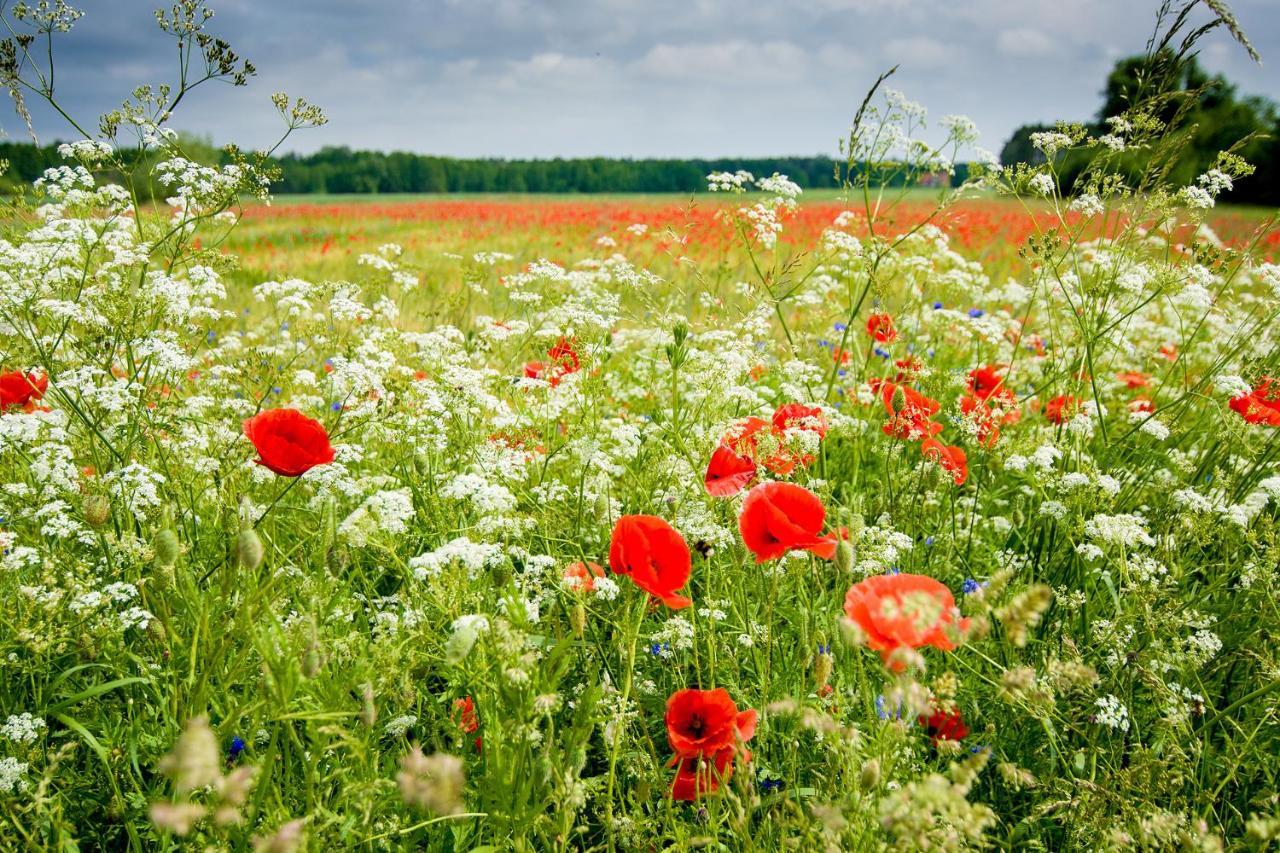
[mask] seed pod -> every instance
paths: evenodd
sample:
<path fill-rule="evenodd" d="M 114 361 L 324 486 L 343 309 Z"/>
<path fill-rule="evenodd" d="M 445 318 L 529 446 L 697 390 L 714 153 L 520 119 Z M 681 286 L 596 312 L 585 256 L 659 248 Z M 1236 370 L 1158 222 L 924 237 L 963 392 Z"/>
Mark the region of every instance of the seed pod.
<path fill-rule="evenodd" d="M 175 565 L 180 553 L 180 544 L 175 531 L 171 528 L 166 526 L 157 532 L 153 544 L 156 565 L 161 568 L 170 568 Z"/>
<path fill-rule="evenodd" d="M 575 636 L 581 640 L 584 636 L 586 620 L 586 613 L 585 606 L 580 602 L 576 602 L 570 610 L 570 620 L 572 629 Z"/>
<path fill-rule="evenodd" d="M 250 571 L 256 570 L 262 563 L 264 556 L 264 548 L 260 538 L 252 527 L 244 527 L 237 536 L 235 543 L 235 556 L 238 564 Z"/>
<path fill-rule="evenodd" d="M 83 515 L 87 523 L 94 527 L 99 527 L 106 523 L 110 516 L 110 503 L 105 495 L 97 494 L 91 494 L 85 498 L 82 509 Z"/>

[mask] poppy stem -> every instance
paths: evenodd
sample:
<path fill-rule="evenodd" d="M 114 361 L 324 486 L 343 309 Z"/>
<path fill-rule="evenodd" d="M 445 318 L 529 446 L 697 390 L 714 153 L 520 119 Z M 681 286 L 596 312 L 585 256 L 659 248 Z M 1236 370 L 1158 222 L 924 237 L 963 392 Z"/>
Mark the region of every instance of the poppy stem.
<path fill-rule="evenodd" d="M 263 511 L 251 525 L 255 528 L 263 521 L 268 514 L 293 487 L 299 481 L 300 477 L 292 477 L 289 483 Z"/>
<path fill-rule="evenodd" d="M 613 793 L 615 788 L 616 770 L 622 731 L 632 688 L 637 644 L 640 628 L 648 601 L 647 593 L 638 599 L 635 616 L 630 626 L 628 657 L 621 702 L 621 711 L 615 723 L 610 753 L 609 771 L 606 796 L 606 821 L 610 852 L 616 849 L 613 830 Z"/>

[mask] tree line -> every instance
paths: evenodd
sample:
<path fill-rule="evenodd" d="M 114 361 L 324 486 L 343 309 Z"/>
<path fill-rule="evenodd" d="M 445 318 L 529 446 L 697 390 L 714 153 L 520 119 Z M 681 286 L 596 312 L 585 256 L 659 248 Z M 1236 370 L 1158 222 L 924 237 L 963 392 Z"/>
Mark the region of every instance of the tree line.
<path fill-rule="evenodd" d="M 690 193 L 705 190 L 707 173 L 744 169 L 760 177 L 782 172 L 806 190 L 840 187 L 839 162 L 828 156 L 694 159 L 564 158 L 546 159 L 464 159 L 412 153 L 357 150 L 338 145 L 307 154 L 287 153 L 266 162 L 278 172 L 273 191 L 283 194 L 426 193 Z M 1089 130 L 1105 133 L 1107 118 L 1121 114 L 1154 79 L 1171 92 L 1190 93 L 1180 100 L 1170 99 L 1166 118 L 1186 142 L 1168 174 L 1175 182 L 1190 183 L 1212 165 L 1218 153 L 1247 138 L 1237 152 L 1256 167 L 1256 173 L 1238 182 L 1228 200 L 1259 204 L 1280 204 L 1280 111 L 1266 98 L 1241 96 L 1234 84 L 1205 72 L 1193 58 L 1182 63 L 1158 54 L 1120 59 L 1106 81 L 1102 105 Z M 22 192 L 48 168 L 64 164 L 54 145 L 2 142 L 0 156 L 9 166 L 0 177 L 0 192 Z M 1017 129 L 1000 152 L 1003 165 L 1043 162 L 1043 155 L 1031 145 L 1031 134 L 1054 127 L 1033 123 Z M 129 161 L 135 184 L 143 195 L 161 196 L 162 189 L 149 180 L 154 154 L 142 154 Z M 184 139 L 183 146 L 191 159 L 207 163 L 230 162 L 230 155 L 207 140 Z M 1057 164 L 1064 188 L 1070 189 L 1087 166 L 1092 153 L 1079 150 Z M 950 180 L 954 186 L 967 178 L 968 165 L 960 162 Z M 1144 153 L 1129 153 L 1134 174 L 1140 174 Z"/>
<path fill-rule="evenodd" d="M 1182 59 L 1169 50 L 1121 59 L 1109 74 L 1102 93 L 1103 101 L 1094 119 L 1084 126 L 1095 135 L 1109 132 L 1107 120 L 1138 106 L 1148 109 L 1169 128 L 1174 153 L 1140 148 L 1123 154 L 1120 170 L 1136 180 L 1154 156 L 1166 157 L 1168 179 L 1175 184 L 1188 185 L 1213 166 L 1220 152 L 1232 149 L 1256 168 L 1253 174 L 1237 181 L 1233 191 L 1223 198 L 1228 202 L 1270 205 L 1280 204 L 1280 114 L 1275 103 L 1263 97 L 1242 95 L 1224 76 L 1207 74 L 1194 55 Z M 1053 130 L 1055 125 L 1029 124 L 1018 128 L 1000 151 L 1002 164 L 1043 163 L 1046 157 L 1031 144 L 1032 133 Z M 1093 153 L 1074 150 L 1055 163 L 1063 188 L 1071 189 L 1085 172 Z"/>

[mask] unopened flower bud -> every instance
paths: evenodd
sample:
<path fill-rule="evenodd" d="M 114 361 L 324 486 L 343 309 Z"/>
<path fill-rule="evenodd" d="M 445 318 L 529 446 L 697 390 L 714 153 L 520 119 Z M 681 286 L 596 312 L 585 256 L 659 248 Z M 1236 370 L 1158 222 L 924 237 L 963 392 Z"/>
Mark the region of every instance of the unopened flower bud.
<path fill-rule="evenodd" d="M 317 639 L 313 637 L 303 654 L 301 671 L 304 677 L 312 679 L 319 675 L 322 667 L 322 658 L 319 645 Z"/>
<path fill-rule="evenodd" d="M 94 527 L 99 527 L 106 523 L 110 516 L 110 503 L 105 495 L 97 494 L 91 494 L 85 498 L 82 509 L 84 517 L 87 523 Z"/>
<path fill-rule="evenodd" d="M 235 543 L 235 556 L 238 564 L 250 571 L 256 570 L 262 563 L 264 556 L 264 547 L 256 531 L 251 527 L 246 527 L 238 533 Z"/>
<path fill-rule="evenodd" d="M 855 557 L 855 552 L 852 543 L 846 539 L 842 539 L 837 546 L 835 557 L 835 564 L 838 570 L 844 573 L 850 573 L 853 568 Z"/>
<path fill-rule="evenodd" d="M 374 697 L 373 686 L 369 683 L 364 683 L 362 690 L 362 708 L 360 718 L 363 723 L 367 726 L 372 727 L 375 723 L 377 719 L 377 712 Z"/>
<path fill-rule="evenodd" d="M 156 566 L 163 568 L 170 568 L 175 565 L 180 553 L 180 544 L 176 533 L 171 527 L 165 527 L 157 532 L 153 544 Z"/>
<path fill-rule="evenodd" d="M 570 610 L 570 620 L 572 629 L 575 636 L 580 639 L 584 636 L 586 620 L 586 610 L 584 605 L 580 602 L 576 602 Z"/>
<path fill-rule="evenodd" d="M 902 386 L 898 385 L 894 391 L 891 400 L 891 409 L 896 414 L 902 412 L 906 406 L 906 397 L 905 392 Z"/>
<path fill-rule="evenodd" d="M 878 786 L 880 779 L 880 764 L 877 758 L 871 758 L 863 764 L 860 775 L 860 785 L 865 790 L 872 790 Z"/>

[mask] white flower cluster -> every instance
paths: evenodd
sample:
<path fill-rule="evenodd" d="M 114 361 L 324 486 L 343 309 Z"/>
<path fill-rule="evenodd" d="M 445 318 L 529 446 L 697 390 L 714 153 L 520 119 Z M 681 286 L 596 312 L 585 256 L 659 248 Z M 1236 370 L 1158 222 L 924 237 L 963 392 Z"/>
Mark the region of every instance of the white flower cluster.
<path fill-rule="evenodd" d="M 1129 714 L 1127 708 L 1116 696 L 1109 694 L 1096 700 L 1095 705 L 1098 709 L 1094 716 L 1097 723 L 1122 732 L 1128 732 L 1130 725 Z"/>
<path fill-rule="evenodd" d="M 351 544 L 359 547 L 367 544 L 372 536 L 379 534 L 389 537 L 401 536 L 408 531 L 408 522 L 414 517 L 415 511 L 410 490 L 404 489 L 377 492 L 365 499 L 363 503 L 343 520 L 338 527 L 338 534 Z"/>
<path fill-rule="evenodd" d="M 0 725 L 0 736 L 14 742 L 27 744 L 35 741 L 39 736 L 41 730 L 47 727 L 44 718 L 34 716 L 27 711 L 19 715 L 10 715 L 4 723 Z"/>

